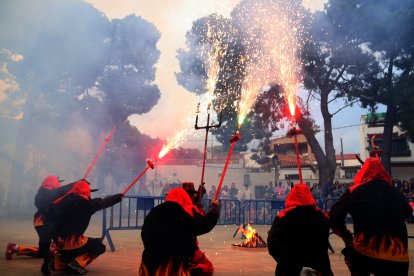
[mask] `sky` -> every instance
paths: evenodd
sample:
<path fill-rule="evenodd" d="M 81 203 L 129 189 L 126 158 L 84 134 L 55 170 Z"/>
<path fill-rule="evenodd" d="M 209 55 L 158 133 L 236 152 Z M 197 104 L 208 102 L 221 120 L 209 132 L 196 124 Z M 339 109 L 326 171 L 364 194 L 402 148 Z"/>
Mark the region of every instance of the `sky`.
<path fill-rule="evenodd" d="M 178 85 L 175 75 L 179 70 L 179 63 L 176 57 L 177 50 L 185 47 L 185 33 L 191 29 L 192 22 L 201 17 L 214 13 L 218 13 L 228 17 L 232 9 L 239 1 L 235 0 L 150 0 L 85 0 L 106 15 L 109 19 L 122 18 L 131 14 L 138 15 L 154 24 L 161 33 L 161 37 L 157 45 L 161 53 L 157 66 L 156 82 L 161 92 L 161 97 L 157 105 L 148 113 L 141 115 L 134 115 L 130 117 L 131 123 L 137 127 L 140 131 L 153 137 L 165 139 L 173 135 L 181 121 L 186 117 L 194 115 L 195 121 L 195 113 L 198 100 L 197 96 Z M 344 153 L 359 153 L 358 125 L 362 114 L 366 114 L 368 112 L 356 106 L 344 110 L 333 117 L 333 133 L 336 152 L 340 154 L 340 144 L 343 139 Z M 322 9 L 326 0 L 305 0 L 303 4 L 311 9 Z M 316 105 L 311 111 L 316 122 L 323 128 L 322 117 Z M 343 106 L 341 101 L 332 106 L 330 111 L 333 112 Z M 316 137 L 323 143 L 322 133 Z M 284 129 L 275 135 L 283 135 Z M 200 146 L 204 143 L 199 141 Z"/>

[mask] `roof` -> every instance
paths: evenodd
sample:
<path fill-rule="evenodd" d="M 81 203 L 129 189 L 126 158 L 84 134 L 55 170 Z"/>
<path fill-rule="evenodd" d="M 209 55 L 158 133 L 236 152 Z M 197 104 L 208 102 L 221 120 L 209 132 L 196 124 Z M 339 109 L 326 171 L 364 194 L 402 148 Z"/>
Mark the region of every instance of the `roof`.
<path fill-rule="evenodd" d="M 359 158 L 360 156 L 360 154 L 359 154 L 355 153 L 357 154 L 343 154 L 343 159 L 346 160 L 352 160 L 357 159 L 356 156 L 357 155 Z M 341 155 L 339 154 L 340 155 L 336 155 L 336 160 L 341 160 Z"/>

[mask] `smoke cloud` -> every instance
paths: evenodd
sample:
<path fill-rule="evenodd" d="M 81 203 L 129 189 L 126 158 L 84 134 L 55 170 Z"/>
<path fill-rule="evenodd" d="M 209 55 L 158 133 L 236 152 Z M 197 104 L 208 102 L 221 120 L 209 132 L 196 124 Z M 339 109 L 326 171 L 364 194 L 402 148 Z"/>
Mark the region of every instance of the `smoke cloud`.
<path fill-rule="evenodd" d="M 160 147 L 160 142 L 140 133 L 135 127 L 131 127 L 127 119 L 129 115 L 147 113 L 158 102 L 160 92 L 155 82 L 155 65 L 161 52 L 155 46 L 161 35 L 154 25 L 139 17 L 131 15 L 121 20 L 110 20 L 89 4 L 79 0 L 41 1 L 19 0 L 0 4 L 0 98 L 0 126 L 3 130 L 0 135 L 1 191 L 0 204 L 11 212 L 17 207 L 32 207 L 34 194 L 44 177 L 51 174 L 63 176 L 67 183 L 78 179 L 83 176 L 109 131 L 115 126 L 116 130 L 109 144 L 96 164 L 88 180 L 100 187 L 102 193 L 107 193 L 103 181 L 109 174 L 114 180 L 110 192 L 121 192 L 119 184 L 131 181 L 139 170 L 145 166 L 145 159 L 153 147 Z"/>

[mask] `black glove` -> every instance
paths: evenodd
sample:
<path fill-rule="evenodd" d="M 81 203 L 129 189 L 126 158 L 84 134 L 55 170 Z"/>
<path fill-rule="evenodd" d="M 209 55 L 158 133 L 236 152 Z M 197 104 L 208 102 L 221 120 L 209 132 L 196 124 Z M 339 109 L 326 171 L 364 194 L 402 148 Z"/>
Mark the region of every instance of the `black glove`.
<path fill-rule="evenodd" d="M 348 246 L 341 250 L 341 252 L 344 256 L 344 260 L 348 268 L 352 275 L 356 270 L 355 265 L 355 250 L 353 247 L 349 246 Z"/>
<path fill-rule="evenodd" d="M 198 188 L 198 193 L 200 193 L 200 189 L 202 189 L 202 195 L 206 194 L 206 190 L 204 186 L 205 184 L 205 183 L 204 181 L 202 186 L 201 184 Z"/>
<path fill-rule="evenodd" d="M 113 196 L 116 202 L 121 202 L 124 196 L 123 193 L 118 193 L 120 194 L 116 194 Z"/>

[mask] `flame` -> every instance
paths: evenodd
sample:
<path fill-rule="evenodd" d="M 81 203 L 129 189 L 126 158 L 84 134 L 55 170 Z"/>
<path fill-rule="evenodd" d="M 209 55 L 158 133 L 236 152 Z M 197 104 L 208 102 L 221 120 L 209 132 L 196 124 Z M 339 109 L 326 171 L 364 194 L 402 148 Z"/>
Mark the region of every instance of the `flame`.
<path fill-rule="evenodd" d="M 266 243 L 260 236 L 256 231 L 256 229 L 252 228 L 250 224 L 247 224 L 244 228 L 241 224 L 237 231 L 237 233 L 242 233 L 242 236 L 245 240 L 241 243 L 237 244 L 233 244 L 233 245 L 241 247 L 255 248 L 262 247 L 267 247 Z"/>
<path fill-rule="evenodd" d="M 295 94 L 291 94 L 287 96 L 288 106 L 289 104 L 289 110 L 292 117 L 293 118 L 295 117 L 296 105 L 296 96 Z"/>
<path fill-rule="evenodd" d="M 248 224 L 244 232 L 244 237 L 245 235 L 246 239 L 243 243 L 245 245 L 253 241 L 253 237 L 254 237 L 256 233 L 256 229 L 252 228 L 250 224 Z"/>

